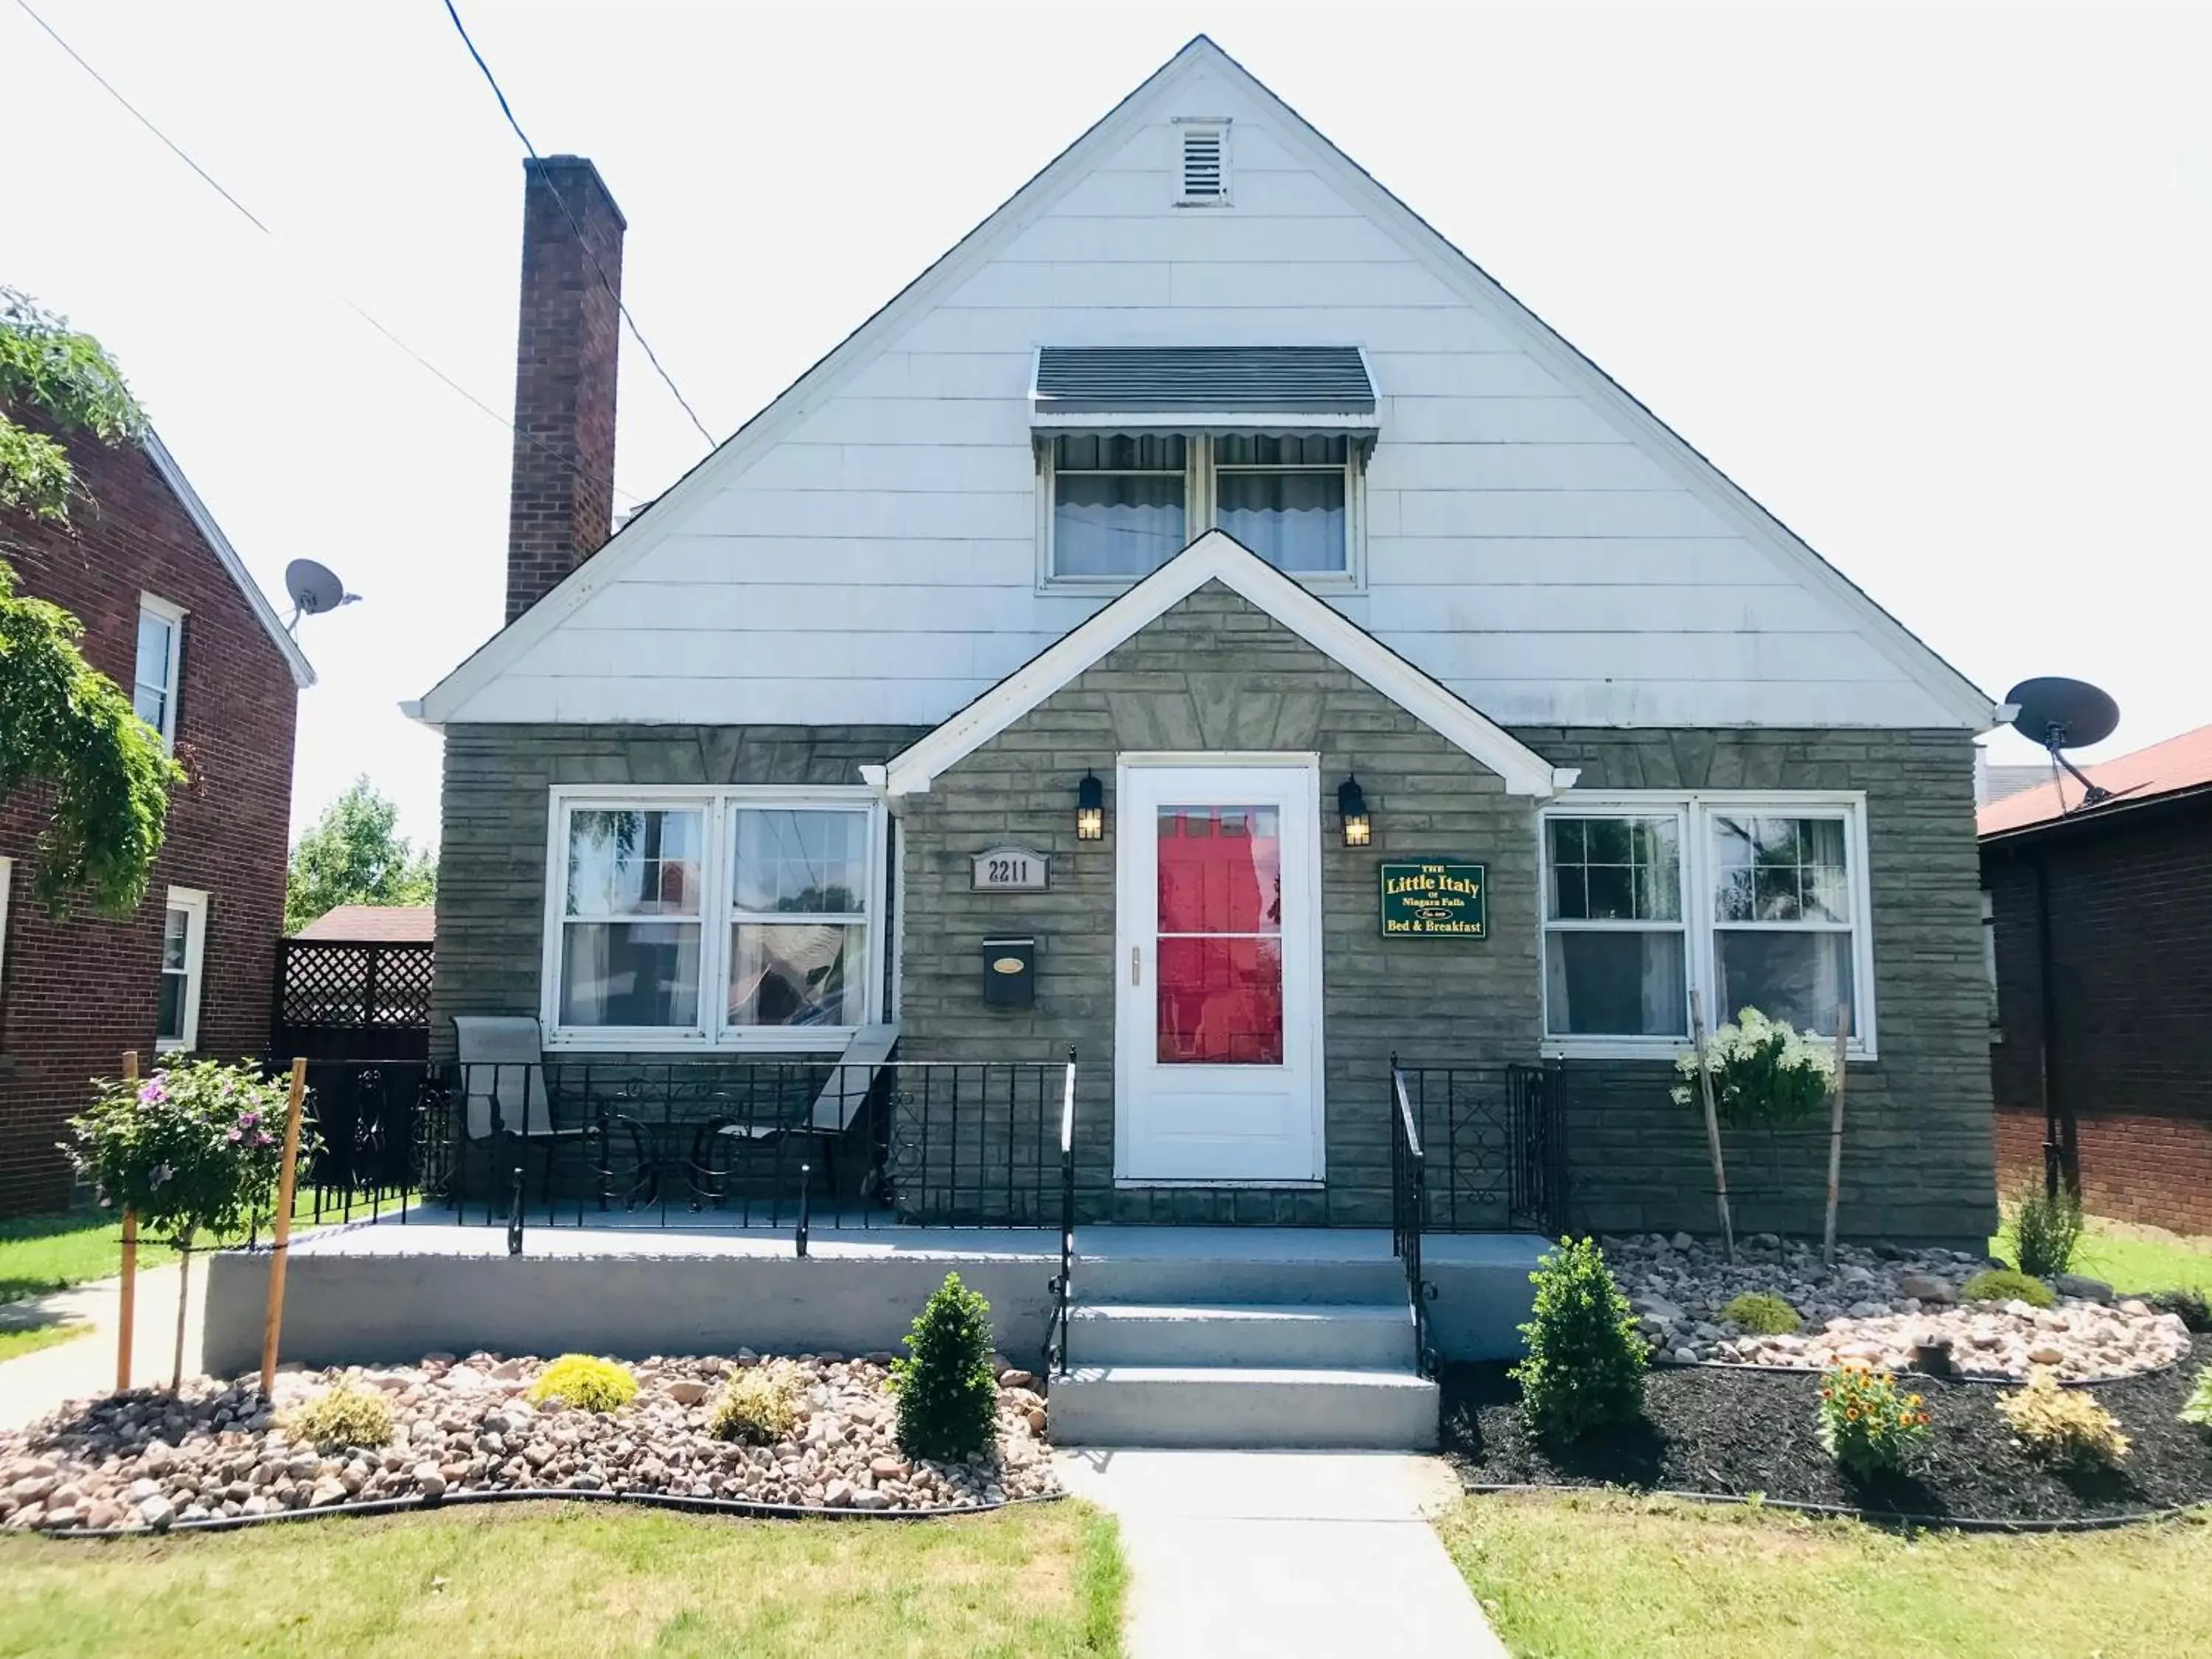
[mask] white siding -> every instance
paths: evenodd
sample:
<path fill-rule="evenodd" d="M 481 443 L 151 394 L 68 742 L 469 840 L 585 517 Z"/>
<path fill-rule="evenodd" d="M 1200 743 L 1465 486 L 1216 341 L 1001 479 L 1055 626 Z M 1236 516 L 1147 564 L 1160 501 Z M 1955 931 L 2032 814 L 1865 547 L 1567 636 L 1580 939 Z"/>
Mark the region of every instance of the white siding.
<path fill-rule="evenodd" d="M 1365 588 L 1329 602 L 1504 724 L 1942 725 L 1954 720 L 1846 605 L 1745 536 L 1728 502 L 1687 489 L 1675 465 L 1519 347 L 1516 323 L 1470 305 L 1408 244 L 1277 138 L 1268 111 L 1220 76 L 1186 90 L 1117 152 L 1001 237 L 995 253 L 830 391 L 774 445 L 669 521 L 647 515 L 643 555 L 457 711 L 453 719 L 935 723 L 947 716 L 1095 611 L 1100 597 L 1037 591 L 1037 486 L 1025 398 L 1035 349 L 1044 343 L 1360 344 L 1382 393 L 1379 441 L 1367 477 Z M 1232 116 L 1232 206 L 1177 209 L 1172 115 Z"/>

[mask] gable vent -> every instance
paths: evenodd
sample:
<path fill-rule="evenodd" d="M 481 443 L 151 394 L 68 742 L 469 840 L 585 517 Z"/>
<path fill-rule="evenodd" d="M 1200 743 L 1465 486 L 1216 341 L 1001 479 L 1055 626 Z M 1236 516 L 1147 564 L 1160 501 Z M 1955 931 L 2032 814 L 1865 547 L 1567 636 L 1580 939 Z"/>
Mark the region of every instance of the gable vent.
<path fill-rule="evenodd" d="M 1185 204 L 1222 204 L 1228 200 L 1228 126 L 1225 121 L 1183 124 L 1181 137 L 1182 187 L 1180 200 Z"/>

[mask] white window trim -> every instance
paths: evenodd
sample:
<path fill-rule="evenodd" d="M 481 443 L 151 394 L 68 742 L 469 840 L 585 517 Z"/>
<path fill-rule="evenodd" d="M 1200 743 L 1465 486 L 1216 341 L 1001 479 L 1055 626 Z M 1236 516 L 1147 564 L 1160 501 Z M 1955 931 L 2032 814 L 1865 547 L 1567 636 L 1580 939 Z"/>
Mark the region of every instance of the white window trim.
<path fill-rule="evenodd" d="M 1747 790 L 1690 792 L 1679 791 L 1567 792 L 1545 805 L 1536 816 L 1540 935 L 1583 926 L 1630 927 L 1631 923 L 1560 924 L 1544 920 L 1550 884 L 1549 818 L 1581 817 L 1676 816 L 1682 825 L 1682 925 L 1686 932 L 1686 988 L 1701 995 L 1708 1031 L 1733 1015 L 1715 1009 L 1717 978 L 1715 934 L 1723 927 L 1713 921 L 1710 818 L 1716 815 L 1829 816 L 1843 819 L 1853 909 L 1853 1036 L 1845 1054 L 1851 1062 L 1878 1060 L 1874 941 L 1864 791 Z M 1548 1006 L 1542 1008 L 1542 1054 L 1548 1057 L 1582 1059 L 1671 1060 L 1691 1045 L 1686 1036 L 1549 1036 Z M 1544 941 L 1540 938 L 1540 998 L 1547 1005 L 1550 974 Z M 1847 931 L 1843 924 L 1808 930 L 1796 924 L 1771 924 L 1775 931 Z M 1658 931 L 1669 924 L 1636 922 L 1633 931 Z"/>
<path fill-rule="evenodd" d="M 1127 590 L 1148 575 L 1062 575 L 1057 572 L 1054 538 L 1056 498 L 1056 438 L 1069 434 L 1040 429 L 1036 442 L 1038 488 L 1036 588 L 1039 592 L 1117 593 Z M 1358 435 L 1347 436 L 1346 464 L 1346 565 L 1340 571 L 1280 572 L 1310 591 L 1336 594 L 1365 592 L 1366 537 L 1364 447 Z M 1187 546 L 1217 527 L 1214 440 L 1215 433 L 1164 428 L 1144 435 L 1182 436 L 1187 443 L 1185 504 Z M 1237 472 L 1322 471 L 1328 469 L 1307 465 L 1232 465 L 1227 470 Z M 1130 476 L 1166 476 L 1127 468 Z"/>
<path fill-rule="evenodd" d="M 4 993 L 7 945 L 12 887 L 13 859 L 0 855 L 0 993 Z M 4 1024 L 0 1022 L 0 1030 L 4 1030 Z M 4 1002 L 0 1002 L 0 1009 L 4 1009 Z"/>
<path fill-rule="evenodd" d="M 887 957 L 885 896 L 886 813 L 882 792 L 863 786 L 736 786 L 716 788 L 644 785 L 613 788 L 595 786 L 553 786 L 550 790 L 543 916 L 540 1018 L 546 1048 L 582 1052 L 842 1052 L 860 1027 L 769 1028 L 729 1025 L 726 1019 L 730 924 L 742 919 L 730 905 L 728 822 L 732 807 L 859 809 L 867 812 L 867 902 L 863 1024 L 882 1022 Z M 558 1023 L 568 816 L 576 810 L 660 810 L 687 807 L 702 811 L 699 1019 L 692 1027 L 562 1027 Z"/>
<path fill-rule="evenodd" d="M 197 1049 L 204 981 L 204 960 L 210 896 L 205 890 L 172 886 L 167 891 L 163 920 L 165 934 L 167 912 L 183 909 L 187 915 L 185 975 L 185 981 L 181 1037 L 155 1037 L 155 1050 L 163 1053 L 189 1053 Z M 157 964 L 157 975 L 165 975 L 167 971 Z"/>
<path fill-rule="evenodd" d="M 162 725 L 158 728 L 165 752 L 174 753 L 181 686 L 181 653 L 187 610 L 157 595 L 142 590 L 139 604 L 141 617 L 149 612 L 167 623 L 170 629 L 168 657 L 166 667 L 167 680 Z M 134 629 L 132 642 L 132 695 L 135 705 L 137 683 L 137 635 Z"/>
<path fill-rule="evenodd" d="M 1171 124 L 1176 135 L 1174 149 L 1175 206 L 1184 209 L 1224 209 L 1233 205 L 1232 151 L 1232 117 L 1176 117 Z M 1185 137 L 1192 132 L 1209 131 L 1218 136 L 1220 191 L 1217 195 L 1193 197 L 1186 193 L 1187 180 Z"/>

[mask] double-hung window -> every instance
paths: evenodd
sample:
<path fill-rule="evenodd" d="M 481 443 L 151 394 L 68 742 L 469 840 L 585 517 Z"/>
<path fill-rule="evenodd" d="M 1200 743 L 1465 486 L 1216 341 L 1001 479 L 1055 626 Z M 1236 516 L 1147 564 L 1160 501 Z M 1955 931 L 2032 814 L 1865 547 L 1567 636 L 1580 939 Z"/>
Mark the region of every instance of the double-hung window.
<path fill-rule="evenodd" d="M 163 1052 L 187 1052 L 197 1049 L 209 899 L 205 891 L 172 886 L 167 891 L 160 954 L 156 1048 Z"/>
<path fill-rule="evenodd" d="M 553 799 L 544 1022 L 552 1044 L 599 1048 L 690 1046 L 831 1047 L 880 1015 L 881 954 L 877 920 L 884 863 L 881 810 L 866 791 L 782 791 L 746 788 L 693 794 L 669 790 L 633 800 L 556 789 Z"/>
<path fill-rule="evenodd" d="M 1708 1026 L 1726 1022 L 1747 1007 L 1814 1034 L 1833 1036 L 1839 1007 L 1850 1010 L 1850 1053 L 1869 1058 L 1875 1053 L 1863 803 L 1856 794 L 1644 794 L 1579 799 L 1571 796 L 1545 811 L 1542 821 L 1546 1040 L 1556 1053 L 1628 1054 L 1674 1051 L 1690 1034 L 1691 992 L 1700 992 Z"/>
<path fill-rule="evenodd" d="M 176 733 L 176 706 L 180 678 L 182 639 L 185 612 L 181 608 L 150 594 L 142 594 L 135 649 L 133 706 L 139 717 L 161 735 L 165 750 L 173 750 Z"/>
<path fill-rule="evenodd" d="M 1206 527 L 1221 528 L 1277 568 L 1304 579 L 1348 579 L 1353 573 L 1358 456 L 1352 438 L 1342 433 L 1273 434 L 1125 434 L 1071 433 L 1054 435 L 1046 448 L 1045 481 L 1049 500 L 1046 569 L 1048 580 L 1072 582 L 1127 582 L 1158 569 Z"/>

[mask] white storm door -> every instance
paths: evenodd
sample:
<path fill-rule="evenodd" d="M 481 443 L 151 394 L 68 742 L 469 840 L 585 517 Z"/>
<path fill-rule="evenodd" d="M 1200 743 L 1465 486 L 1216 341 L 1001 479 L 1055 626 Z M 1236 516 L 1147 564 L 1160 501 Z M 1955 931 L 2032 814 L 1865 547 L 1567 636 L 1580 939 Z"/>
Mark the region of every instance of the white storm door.
<path fill-rule="evenodd" d="M 1297 1182 L 1322 1176 L 1322 1059 L 1317 774 L 1310 760 L 1271 757 L 1248 763 L 1123 762 L 1117 792 L 1116 1178 L 1132 1182 Z"/>

